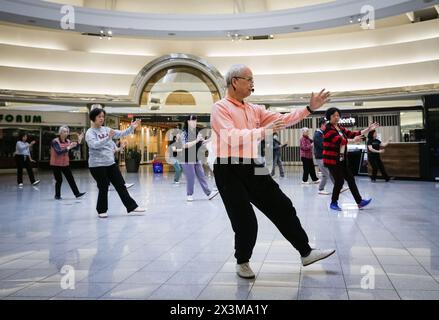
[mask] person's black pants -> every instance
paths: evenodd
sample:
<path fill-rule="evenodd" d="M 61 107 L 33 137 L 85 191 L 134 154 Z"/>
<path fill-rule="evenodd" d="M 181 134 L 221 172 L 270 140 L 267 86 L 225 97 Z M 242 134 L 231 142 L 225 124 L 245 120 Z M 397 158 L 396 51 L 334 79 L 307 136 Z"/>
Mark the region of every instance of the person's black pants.
<path fill-rule="evenodd" d="M 291 201 L 281 190 L 278 185 L 272 178 L 266 168 L 257 168 L 266 170 L 263 175 L 255 175 L 255 166 L 251 164 L 221 164 L 222 160 L 218 159 L 214 166 L 214 173 L 216 184 L 221 196 L 235 234 L 235 256 L 238 264 L 244 263 L 250 260 L 256 242 L 258 226 L 256 217 L 252 205 L 254 205 L 274 223 L 281 233 L 299 252 L 302 256 L 306 256 L 310 253 L 311 249 L 308 243 L 308 238 L 306 233 L 303 229 Z"/>
<path fill-rule="evenodd" d="M 30 159 L 28 156 L 20 155 L 16 155 L 15 158 L 16 158 L 17 170 L 17 183 L 19 184 L 23 183 L 23 168 L 26 168 L 30 181 L 33 184 L 35 181 L 35 179 L 31 165 Z"/>
<path fill-rule="evenodd" d="M 131 198 L 125 186 L 125 182 L 119 169 L 117 165 L 114 164 L 110 166 L 100 167 L 95 167 L 89 168 L 92 175 L 95 180 L 96 180 L 99 191 L 98 196 L 97 206 L 96 208 L 98 213 L 103 213 L 107 212 L 108 208 L 108 188 L 110 181 L 114 187 L 127 210 L 127 212 L 131 212 L 138 207 L 137 203 Z"/>
<path fill-rule="evenodd" d="M 75 196 L 78 196 L 80 192 L 79 191 L 69 166 L 52 166 L 53 174 L 54 172 L 54 177 L 56 182 L 55 187 L 55 196 L 60 198 L 61 194 L 61 190 L 62 180 L 63 182 L 62 174 L 64 174 L 65 178 L 66 178 L 71 189 Z"/>
<path fill-rule="evenodd" d="M 336 203 L 338 201 L 340 192 L 343 186 L 345 180 L 347 181 L 348 185 L 353 196 L 357 204 L 361 203 L 362 198 L 357 187 L 354 177 L 352 173 L 347 165 L 346 160 L 338 163 L 334 166 L 328 166 L 329 170 L 334 179 L 334 185 L 332 195 L 332 203 Z"/>
<path fill-rule="evenodd" d="M 313 181 L 317 181 L 318 179 L 316 175 L 314 163 L 312 157 L 311 159 L 302 157 L 301 158 L 303 165 L 303 182 L 307 182 L 308 180 L 308 176 L 310 176 Z"/>
<path fill-rule="evenodd" d="M 371 178 L 374 182 L 376 180 L 378 171 L 379 169 L 384 179 L 388 180 L 389 178 L 386 171 L 380 156 L 379 155 L 377 156 L 369 156 L 368 160 L 372 167 L 372 174 Z"/>

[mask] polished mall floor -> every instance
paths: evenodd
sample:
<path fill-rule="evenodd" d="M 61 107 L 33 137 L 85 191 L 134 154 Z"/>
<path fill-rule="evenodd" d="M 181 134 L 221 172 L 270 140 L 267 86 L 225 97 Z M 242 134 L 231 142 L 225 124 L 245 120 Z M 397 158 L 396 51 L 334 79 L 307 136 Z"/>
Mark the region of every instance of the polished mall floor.
<path fill-rule="evenodd" d="M 346 192 L 341 195 L 342 212 L 331 212 L 328 208 L 331 196 L 317 195 L 317 185 L 301 185 L 300 167 L 289 167 L 286 178 L 275 177 L 284 191 L 292 200 L 313 247 L 337 248 L 336 254 L 327 259 L 308 267 L 301 267 L 299 255 L 263 214 L 256 210 L 259 223 L 258 239 L 251 262 L 257 279 L 245 280 L 236 276 L 233 252 L 234 236 L 220 197 L 208 201 L 197 184 L 193 203 L 186 202 L 185 180 L 179 186 L 173 185 L 172 174 L 155 175 L 144 166 L 138 174 L 124 174 L 128 183 L 136 183 L 129 191 L 138 204 L 148 208 L 144 216 L 128 216 L 115 191 L 110 191 L 108 219 L 98 219 L 95 209 L 97 189 L 87 169 L 75 170 L 74 174 L 81 191 L 88 192 L 82 200 L 75 199 L 65 180 L 63 186 L 63 201 L 54 200 L 54 182 L 50 172 L 39 172 L 41 184 L 34 188 L 30 185 L 26 176 L 24 188 L 17 188 L 15 174 L 0 175 L 0 299 L 271 299 L 275 300 L 318 299 L 439 299 L 439 184 L 431 182 L 403 181 L 379 182 L 372 184 L 367 177 L 356 177 L 362 197 L 373 197 L 371 205 L 362 211 L 358 210 L 350 193 Z"/>

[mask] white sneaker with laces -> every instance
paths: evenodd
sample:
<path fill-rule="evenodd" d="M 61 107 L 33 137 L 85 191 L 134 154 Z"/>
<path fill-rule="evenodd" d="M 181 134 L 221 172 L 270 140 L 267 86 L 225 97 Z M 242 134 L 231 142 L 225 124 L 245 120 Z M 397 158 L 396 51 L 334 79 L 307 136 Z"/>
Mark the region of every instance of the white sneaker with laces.
<path fill-rule="evenodd" d="M 208 199 L 211 200 L 216 196 L 217 196 L 219 192 L 217 191 L 210 191 L 212 192 L 208 195 Z"/>
<path fill-rule="evenodd" d="M 335 249 L 324 250 L 316 249 L 312 249 L 309 255 L 305 257 L 301 257 L 302 263 L 303 266 L 307 266 L 314 263 L 318 261 L 326 258 L 330 256 L 335 253 Z"/>
<path fill-rule="evenodd" d="M 130 212 L 131 213 L 136 213 L 145 212 L 146 210 L 146 209 L 141 207 L 137 207 L 137 208 Z"/>
<path fill-rule="evenodd" d="M 325 195 L 329 195 L 332 193 L 325 190 L 319 190 L 318 194 Z"/>
<path fill-rule="evenodd" d="M 236 269 L 237 275 L 241 277 L 242 278 L 248 279 L 252 279 L 255 278 L 255 275 L 250 266 L 248 262 L 246 263 L 238 264 L 236 265 Z"/>
<path fill-rule="evenodd" d="M 194 199 L 192 195 L 188 195 L 187 197 L 187 201 L 190 202 L 194 201 Z"/>
<path fill-rule="evenodd" d="M 98 216 L 100 218 L 107 218 L 108 216 L 109 215 L 105 212 L 106 213 L 99 213 Z"/>
<path fill-rule="evenodd" d="M 308 181 L 304 182 L 306 181 L 302 181 L 303 186 L 304 185 L 306 185 L 310 184 Z"/>
<path fill-rule="evenodd" d="M 349 190 L 349 187 L 343 187 L 340 192 L 341 193 L 345 192 L 345 191 Z"/>
<path fill-rule="evenodd" d="M 40 182 L 40 180 L 37 180 L 31 185 L 35 186 L 39 184 Z"/>
<path fill-rule="evenodd" d="M 19 186 L 17 187 L 21 187 L 19 188 L 23 187 L 23 183 L 21 183 L 17 185 Z"/>

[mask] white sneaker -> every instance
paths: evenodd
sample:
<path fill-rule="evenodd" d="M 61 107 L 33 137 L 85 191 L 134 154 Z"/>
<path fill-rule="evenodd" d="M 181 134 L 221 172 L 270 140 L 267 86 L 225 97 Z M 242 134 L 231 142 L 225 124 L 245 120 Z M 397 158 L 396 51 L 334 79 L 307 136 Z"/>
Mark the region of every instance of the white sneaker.
<path fill-rule="evenodd" d="M 134 184 L 135 183 L 126 183 L 125 185 L 126 189 L 127 189 L 131 188 Z"/>
<path fill-rule="evenodd" d="M 174 183 L 172 184 L 176 185 L 180 185 L 180 181 L 174 181 Z"/>
<path fill-rule="evenodd" d="M 323 195 L 329 195 L 332 193 L 325 190 L 321 190 L 317 193 Z"/>
<path fill-rule="evenodd" d="M 310 182 L 314 184 L 319 184 L 320 183 L 320 179 L 319 179 L 315 181 Z"/>
<path fill-rule="evenodd" d="M 138 207 L 131 212 L 129 213 L 134 213 L 145 212 L 146 210 L 147 209 L 140 207 Z"/>
<path fill-rule="evenodd" d="M 326 258 L 330 256 L 335 253 L 335 250 L 334 249 L 324 250 L 316 249 L 312 249 L 312 250 L 308 256 L 307 257 L 303 257 L 301 258 L 303 267 L 304 266 L 307 266 L 318 261 Z"/>
<path fill-rule="evenodd" d="M 236 271 L 239 277 L 247 279 L 251 279 L 255 278 L 255 275 L 250 266 L 248 262 L 247 263 L 239 264 L 236 265 Z"/>
<path fill-rule="evenodd" d="M 98 216 L 100 218 L 107 218 L 108 216 L 109 215 L 105 212 L 106 213 L 99 213 Z"/>
<path fill-rule="evenodd" d="M 21 184 L 18 184 L 18 187 L 22 188 L 23 187 L 23 183 L 19 183 Z"/>
<path fill-rule="evenodd" d="M 345 191 L 349 190 L 349 187 L 343 187 L 340 192 L 341 193 L 345 192 Z"/>
<path fill-rule="evenodd" d="M 31 185 L 35 186 L 39 184 L 40 182 L 40 180 L 37 180 Z"/>
<path fill-rule="evenodd" d="M 303 185 L 307 185 L 310 184 L 308 181 L 304 182 L 303 180 L 302 183 Z"/>
<path fill-rule="evenodd" d="M 208 199 L 210 200 L 214 198 L 214 197 L 218 195 L 219 192 L 217 191 L 210 191 L 212 192 L 208 195 Z"/>
<path fill-rule="evenodd" d="M 192 195 L 188 195 L 187 197 L 187 201 L 190 202 L 194 201 L 194 199 Z"/>

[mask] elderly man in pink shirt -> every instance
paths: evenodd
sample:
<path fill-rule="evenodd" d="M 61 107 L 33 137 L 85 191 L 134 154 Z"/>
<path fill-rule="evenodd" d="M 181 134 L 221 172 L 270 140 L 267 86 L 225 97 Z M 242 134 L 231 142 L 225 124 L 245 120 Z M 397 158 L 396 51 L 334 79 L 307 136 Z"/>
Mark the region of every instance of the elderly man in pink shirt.
<path fill-rule="evenodd" d="M 257 220 L 252 205 L 254 205 L 272 221 L 282 234 L 299 252 L 304 266 L 326 258 L 333 254 L 335 250 L 327 250 L 313 249 L 309 246 L 307 234 L 303 229 L 290 199 L 283 193 L 266 168 L 258 160 L 260 141 L 272 135 L 273 131 L 279 130 L 297 123 L 314 111 L 324 105 L 329 99 L 330 93 L 323 90 L 317 95 L 312 94 L 309 106 L 284 114 L 267 111 L 264 106 L 256 105 L 244 101 L 254 90 L 253 75 L 251 70 L 244 65 L 233 65 L 226 74 L 227 93 L 225 97 L 213 105 L 211 113 L 211 123 L 217 159 L 214 165 L 214 174 L 216 183 L 235 233 L 235 256 L 237 260 L 236 271 L 240 277 L 250 279 L 256 277 L 249 264 L 257 236 Z"/>

